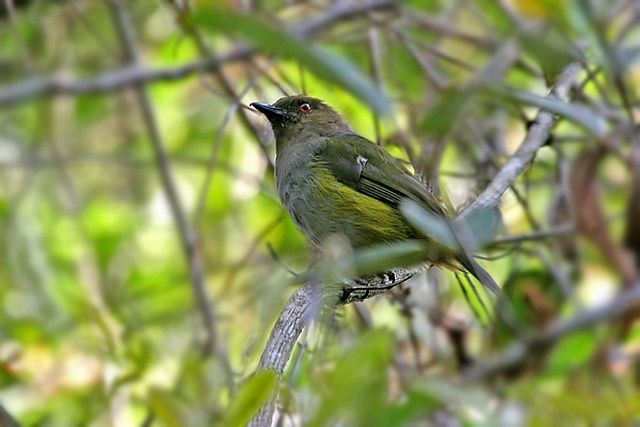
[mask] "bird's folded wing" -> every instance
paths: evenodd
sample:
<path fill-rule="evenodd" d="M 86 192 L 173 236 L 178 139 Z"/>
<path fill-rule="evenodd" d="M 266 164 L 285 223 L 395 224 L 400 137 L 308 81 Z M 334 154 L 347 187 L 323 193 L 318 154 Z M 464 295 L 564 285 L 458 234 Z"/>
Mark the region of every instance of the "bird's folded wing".
<path fill-rule="evenodd" d="M 316 152 L 319 161 L 323 162 L 335 176 L 337 180 L 359 192 L 382 202 L 390 206 L 397 208 L 403 199 L 413 199 L 429 210 L 439 215 L 444 215 L 445 210 L 440 200 L 419 181 L 395 158 L 381 147 L 355 134 L 345 134 L 328 139 Z"/>
<path fill-rule="evenodd" d="M 410 199 L 417 202 L 436 215 L 446 218 L 445 208 L 435 194 L 431 192 L 408 171 L 404 167 L 401 162 L 393 157 L 385 150 L 379 146 L 357 135 L 349 134 L 328 139 L 325 144 L 321 145 L 316 152 L 317 160 L 330 170 L 338 181 L 361 193 L 378 200 L 390 206 L 397 208 L 403 199 Z M 499 293 L 500 288 L 489 274 L 473 260 L 474 259 L 463 251 L 455 257 L 459 263 L 478 279 L 490 290 L 495 293 Z M 452 268 L 461 268 L 454 263 L 447 263 Z"/>

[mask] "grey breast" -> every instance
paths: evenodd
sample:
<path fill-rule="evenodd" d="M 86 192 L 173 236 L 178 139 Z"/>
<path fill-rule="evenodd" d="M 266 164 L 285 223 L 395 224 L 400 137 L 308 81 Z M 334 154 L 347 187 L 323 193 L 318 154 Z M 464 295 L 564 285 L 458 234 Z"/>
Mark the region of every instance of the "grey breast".
<path fill-rule="evenodd" d="M 307 145 L 305 150 L 290 149 L 278 154 L 275 167 L 277 190 L 281 201 L 300 230 L 316 244 L 322 239 L 314 225 L 314 209 L 312 205 L 311 194 L 314 184 L 314 173 L 311 163 L 314 156 L 314 147 Z"/>

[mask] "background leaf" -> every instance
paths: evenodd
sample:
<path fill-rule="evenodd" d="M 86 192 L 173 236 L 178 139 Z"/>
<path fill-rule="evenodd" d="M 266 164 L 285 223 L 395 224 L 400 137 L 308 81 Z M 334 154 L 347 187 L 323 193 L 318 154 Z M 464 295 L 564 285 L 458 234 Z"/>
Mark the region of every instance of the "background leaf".
<path fill-rule="evenodd" d="M 213 31 L 239 35 L 248 39 L 259 48 L 269 53 L 297 60 L 302 67 L 328 82 L 339 86 L 355 95 L 367 103 L 378 113 L 386 113 L 390 111 L 390 101 L 371 81 L 371 79 L 345 58 L 335 55 L 324 49 L 297 38 L 294 34 L 286 32 L 264 23 L 260 20 L 253 17 L 229 11 L 217 10 L 215 11 L 204 11 L 193 17 L 193 23 L 205 26 Z"/>
<path fill-rule="evenodd" d="M 277 382 L 275 373 L 267 371 L 257 373 L 247 380 L 234 398 L 232 403 L 228 410 L 223 425 L 245 425 L 256 412 L 266 403 L 270 396 L 275 390 Z"/>
<path fill-rule="evenodd" d="M 177 426 L 244 425 L 276 387 L 281 425 L 406 426 L 423 425 L 638 425 L 637 353 L 640 329 L 635 313 L 618 314 L 637 295 L 638 209 L 638 9 L 636 0 L 398 1 L 171 1 L 12 1 L 0 3 L 0 326 L 0 402 L 23 426 Z M 381 145 L 444 199 L 453 217 L 446 220 L 410 203 L 401 207 L 413 226 L 433 241 L 393 242 L 354 251 L 345 243 L 313 248 L 281 205 L 274 180 L 275 146 L 269 124 L 250 109 L 248 103 L 305 91 L 326 101 L 361 135 Z M 418 263 L 414 277 L 366 301 L 313 312 L 282 378 L 253 374 L 275 321 L 300 282 L 323 279 L 342 291 L 343 279 Z M 505 292 L 495 298 L 456 280 L 455 271 L 422 265 L 429 250 L 460 247 L 479 259 Z M 495 211 L 478 212 L 462 221 L 453 219 L 494 181 L 499 171 L 524 170 L 509 186 Z M 554 114 L 551 138 L 540 142 L 532 131 L 550 120 L 533 123 L 540 109 Z M 548 97 L 554 85 L 568 96 Z M 358 222 L 347 218 L 330 232 Z M 406 278 L 406 270 L 381 276 Z"/>

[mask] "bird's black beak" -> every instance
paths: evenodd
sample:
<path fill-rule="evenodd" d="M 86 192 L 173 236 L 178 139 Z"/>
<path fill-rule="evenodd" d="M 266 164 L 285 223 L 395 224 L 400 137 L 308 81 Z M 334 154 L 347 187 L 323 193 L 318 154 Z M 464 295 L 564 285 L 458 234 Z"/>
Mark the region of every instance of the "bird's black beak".
<path fill-rule="evenodd" d="M 280 122 L 285 116 L 285 110 L 275 107 L 269 104 L 257 102 L 254 102 L 249 105 L 265 115 L 271 123 Z"/>

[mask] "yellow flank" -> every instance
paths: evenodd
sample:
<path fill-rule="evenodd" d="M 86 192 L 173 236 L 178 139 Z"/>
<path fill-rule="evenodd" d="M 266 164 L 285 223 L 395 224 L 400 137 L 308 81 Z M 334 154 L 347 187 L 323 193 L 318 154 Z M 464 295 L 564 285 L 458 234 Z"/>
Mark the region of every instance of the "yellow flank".
<path fill-rule="evenodd" d="M 415 232 L 405 221 L 401 214 L 397 209 L 361 193 L 338 181 L 333 174 L 323 165 L 316 165 L 314 169 L 315 184 L 311 186 L 310 205 L 322 210 L 316 215 L 326 218 L 322 223 L 330 228 L 322 234 L 339 233 L 345 234 L 354 248 L 409 239 L 416 236 Z M 312 228 L 314 224 L 309 224 Z"/>

